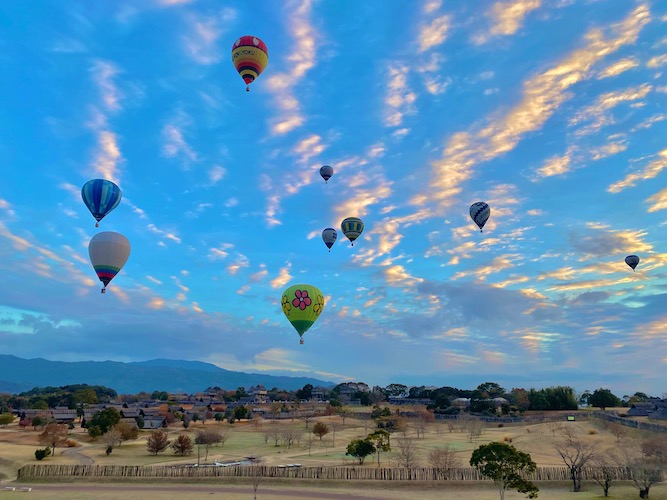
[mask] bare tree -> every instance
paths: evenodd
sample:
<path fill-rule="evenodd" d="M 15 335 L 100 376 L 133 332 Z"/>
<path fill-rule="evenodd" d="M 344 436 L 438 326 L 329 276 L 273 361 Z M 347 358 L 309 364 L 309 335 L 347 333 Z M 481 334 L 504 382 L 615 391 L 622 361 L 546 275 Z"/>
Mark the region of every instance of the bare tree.
<path fill-rule="evenodd" d="M 329 427 L 331 428 L 332 432 L 332 447 L 335 447 L 335 439 L 336 431 L 338 427 L 338 425 L 336 422 L 332 421 L 329 422 Z"/>
<path fill-rule="evenodd" d="M 291 427 L 284 427 L 281 431 L 281 437 L 285 446 L 290 449 L 292 445 L 296 443 L 301 439 L 302 435 L 302 431 L 295 428 L 290 426 Z"/>
<path fill-rule="evenodd" d="M 577 438 L 573 428 L 566 427 L 563 431 L 565 438 L 554 444 L 554 447 L 568 469 L 573 483 L 573 492 L 577 492 L 581 491 L 581 479 L 582 469 L 596 456 L 597 450 L 596 443 L 584 442 Z"/>
<path fill-rule="evenodd" d="M 342 420 L 342 424 L 345 425 L 345 419 L 350 416 L 351 412 L 348 408 L 341 406 L 337 408 L 336 413 L 340 416 Z"/>
<path fill-rule="evenodd" d="M 370 401 L 373 406 L 378 405 L 382 402 L 386 401 L 386 396 L 381 390 L 375 389 L 369 393 L 369 397 Z"/>
<path fill-rule="evenodd" d="M 446 478 L 446 473 L 448 469 L 456 468 L 461 466 L 461 460 L 454 450 L 447 445 L 429 450 L 428 457 L 429 464 L 433 467 L 440 478 Z"/>
<path fill-rule="evenodd" d="M 397 440 L 397 449 L 394 456 L 396 462 L 399 467 L 412 468 L 419 467 L 419 453 L 417 447 L 415 438 L 402 438 Z"/>
<path fill-rule="evenodd" d="M 109 455 L 112 453 L 114 447 L 122 442 L 122 435 L 120 431 L 114 427 L 108 431 L 102 436 L 103 440 L 106 445 L 106 454 Z"/>
<path fill-rule="evenodd" d="M 476 438 L 482 435 L 484 431 L 484 423 L 478 418 L 467 414 L 459 418 L 459 420 L 462 432 L 467 433 L 469 442 L 472 442 Z"/>
<path fill-rule="evenodd" d="M 604 497 L 608 497 L 610 487 L 614 478 L 615 478 L 614 471 L 621 463 L 621 457 L 617 454 L 615 449 L 608 449 L 592 458 L 590 462 L 591 466 L 591 474 L 592 478 L 603 490 Z"/>
<path fill-rule="evenodd" d="M 263 478 L 262 471 L 260 466 L 253 466 L 250 477 L 251 477 L 251 482 L 253 489 L 253 500 L 257 500 L 257 491 L 261 482 Z"/>
<path fill-rule="evenodd" d="M 45 425 L 42 433 L 40 434 L 39 439 L 40 444 L 45 444 L 51 446 L 51 454 L 55 457 L 55 450 L 57 446 L 65 444 L 68 436 L 68 429 L 66 424 L 49 423 Z"/>
<path fill-rule="evenodd" d="M 228 438 L 229 428 L 209 428 L 205 430 L 197 431 L 195 439 L 195 443 L 199 446 L 203 445 L 205 448 L 205 460 L 207 460 L 210 446 L 218 444 L 224 445 L 224 443 Z"/>
<path fill-rule="evenodd" d="M 559 421 L 553 421 L 548 423 L 548 427 L 551 432 L 553 438 L 554 437 L 563 429 L 563 422 Z"/>
<path fill-rule="evenodd" d="M 608 422 L 607 428 L 610 432 L 610 433 L 616 437 L 616 441 L 620 444 L 623 439 L 629 434 L 629 429 L 625 426 L 615 422 Z"/>

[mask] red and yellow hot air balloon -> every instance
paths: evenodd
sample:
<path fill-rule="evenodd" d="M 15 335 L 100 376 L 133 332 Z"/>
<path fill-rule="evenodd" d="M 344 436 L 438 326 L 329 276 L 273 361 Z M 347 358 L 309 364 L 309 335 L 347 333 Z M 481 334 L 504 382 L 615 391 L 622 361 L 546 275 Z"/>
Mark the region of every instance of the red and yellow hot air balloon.
<path fill-rule="evenodd" d="M 246 91 L 249 91 L 249 84 L 253 82 L 263 71 L 268 63 L 268 50 L 266 44 L 260 39 L 254 36 L 243 36 L 236 40 L 232 48 L 232 60 L 236 69 L 247 85 Z"/>

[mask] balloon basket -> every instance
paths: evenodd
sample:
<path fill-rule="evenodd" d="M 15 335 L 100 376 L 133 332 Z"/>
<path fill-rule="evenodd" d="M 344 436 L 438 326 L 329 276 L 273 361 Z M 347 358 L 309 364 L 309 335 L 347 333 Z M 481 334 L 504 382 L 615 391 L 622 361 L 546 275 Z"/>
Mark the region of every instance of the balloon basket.
<path fill-rule="evenodd" d="M 300 345 L 303 345 L 304 344 L 304 340 L 302 337 L 300 340 Z"/>
<path fill-rule="evenodd" d="M 101 291 L 102 294 L 105 294 L 106 293 L 106 289 L 104 288 L 102 288 Z"/>
<path fill-rule="evenodd" d="M 96 228 L 99 227 L 99 223 L 98 221 L 95 225 Z"/>
<path fill-rule="evenodd" d="M 246 87 L 246 92 L 249 92 L 250 90 L 249 86 Z"/>

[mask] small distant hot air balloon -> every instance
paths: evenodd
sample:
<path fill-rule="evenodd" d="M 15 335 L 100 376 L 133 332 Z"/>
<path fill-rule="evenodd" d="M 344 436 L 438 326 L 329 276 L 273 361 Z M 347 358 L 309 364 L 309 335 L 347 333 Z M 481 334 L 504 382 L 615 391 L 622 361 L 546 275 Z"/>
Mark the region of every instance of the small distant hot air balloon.
<path fill-rule="evenodd" d="M 325 181 L 325 183 L 327 183 L 334 173 L 334 169 L 330 166 L 326 165 L 321 167 L 319 171 L 321 176 Z"/>
<path fill-rule="evenodd" d="M 625 258 L 625 260 L 626 264 L 632 268 L 634 272 L 636 267 L 639 263 L 641 259 L 636 255 L 630 255 Z"/>
<path fill-rule="evenodd" d="M 283 312 L 301 338 L 300 344 L 304 343 L 302 336 L 314 323 L 318 318 L 324 307 L 324 297 L 321 291 L 315 286 L 304 284 L 298 284 L 289 287 L 283 293 L 281 303 Z"/>
<path fill-rule="evenodd" d="M 122 197 L 122 193 L 119 187 L 114 183 L 108 180 L 102 179 L 94 179 L 85 183 L 81 190 L 81 195 L 84 202 L 97 222 L 95 227 L 99 227 L 99 221 L 119 205 Z"/>
<path fill-rule="evenodd" d="M 354 241 L 359 237 L 362 232 L 364 228 L 364 224 L 362 220 L 358 218 L 354 217 L 350 217 L 343 220 L 341 224 L 341 228 L 346 237 L 352 242 L 352 246 L 354 245 Z"/>
<path fill-rule="evenodd" d="M 481 232 L 490 215 L 490 208 L 488 204 L 484 202 L 477 202 L 472 204 L 470 208 L 470 216 L 480 229 L 480 233 Z"/>
<path fill-rule="evenodd" d="M 330 250 L 334 244 L 337 238 L 337 231 L 333 228 L 325 228 L 322 233 L 322 239 L 325 244 Z"/>
<path fill-rule="evenodd" d="M 236 40 L 232 48 L 232 60 L 236 69 L 247 85 L 246 91 L 250 91 L 249 86 L 263 71 L 268 63 L 268 50 L 266 44 L 259 38 L 252 36 L 243 36 Z"/>
<path fill-rule="evenodd" d="M 130 244 L 127 238 L 120 233 L 109 231 L 97 233 L 91 240 L 88 247 L 90 260 L 103 286 L 101 293 L 105 293 L 106 287 L 110 282 L 122 268 L 127 261 L 130 253 Z"/>

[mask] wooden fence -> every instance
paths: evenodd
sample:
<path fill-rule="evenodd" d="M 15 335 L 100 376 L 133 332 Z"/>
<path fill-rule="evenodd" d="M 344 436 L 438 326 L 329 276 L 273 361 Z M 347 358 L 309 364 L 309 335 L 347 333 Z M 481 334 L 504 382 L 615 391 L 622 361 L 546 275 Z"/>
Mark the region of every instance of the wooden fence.
<path fill-rule="evenodd" d="M 21 467 L 18 472 L 18 480 L 57 478 L 99 478 L 103 477 L 116 478 L 192 478 L 215 477 L 257 477 L 344 480 L 423 481 L 445 480 L 468 481 L 489 480 L 481 475 L 477 469 L 468 467 L 445 469 L 426 468 L 362 467 L 308 467 L 248 466 L 219 467 L 209 466 L 113 466 L 91 465 L 42 465 L 32 464 Z M 565 467 L 538 467 L 534 474 L 526 475 L 527 479 L 539 481 L 570 481 L 570 471 Z M 628 480 L 632 478 L 630 469 L 622 467 L 613 467 L 608 469 L 614 480 Z M 596 468 L 583 468 L 582 479 L 586 480 L 593 479 L 601 470 Z"/>

